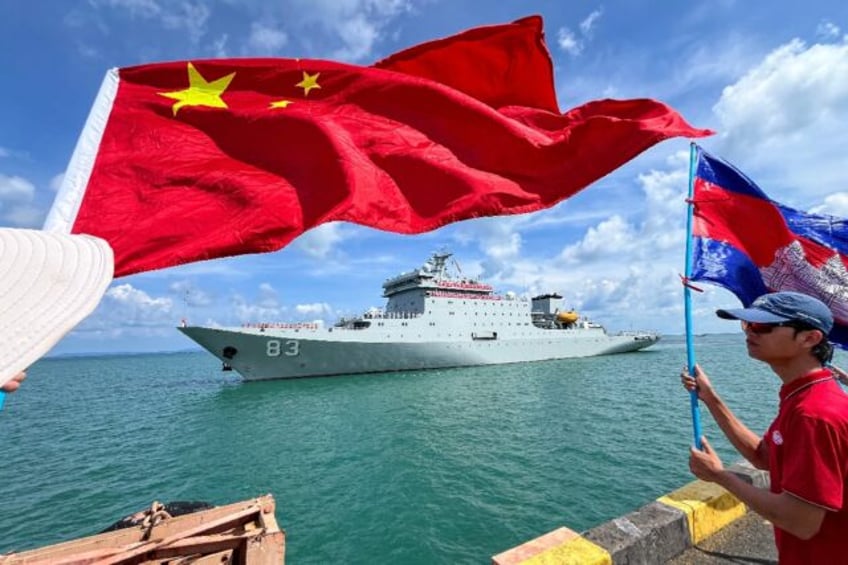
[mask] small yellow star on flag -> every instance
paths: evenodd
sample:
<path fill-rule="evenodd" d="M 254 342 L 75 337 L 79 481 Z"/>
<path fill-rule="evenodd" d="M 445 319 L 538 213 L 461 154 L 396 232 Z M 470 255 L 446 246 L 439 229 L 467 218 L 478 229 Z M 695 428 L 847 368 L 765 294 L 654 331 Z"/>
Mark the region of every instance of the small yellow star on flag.
<path fill-rule="evenodd" d="M 293 103 L 292 101 L 283 99 L 278 101 L 271 102 L 270 107 L 273 108 L 285 108 L 289 105 Z"/>
<path fill-rule="evenodd" d="M 318 83 L 318 78 L 321 73 L 316 73 L 313 75 L 308 74 L 307 72 L 303 71 L 303 80 L 295 85 L 304 89 L 304 96 L 308 96 L 310 90 L 315 89 L 320 89 L 321 87 Z"/>
<path fill-rule="evenodd" d="M 210 82 L 205 79 L 196 69 L 190 61 L 187 65 L 189 84 L 187 89 L 177 91 L 157 93 L 161 96 L 177 100 L 173 107 L 173 113 L 175 117 L 179 109 L 185 106 L 202 106 L 214 108 L 224 108 L 228 107 L 221 97 L 235 76 L 235 72 Z"/>

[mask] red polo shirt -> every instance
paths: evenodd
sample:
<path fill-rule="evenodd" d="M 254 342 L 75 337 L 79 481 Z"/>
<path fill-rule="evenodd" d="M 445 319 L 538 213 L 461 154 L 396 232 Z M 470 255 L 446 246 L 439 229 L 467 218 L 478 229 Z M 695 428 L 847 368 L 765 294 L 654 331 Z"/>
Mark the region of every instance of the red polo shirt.
<path fill-rule="evenodd" d="M 764 436 L 768 451 L 771 491 L 777 493 L 786 492 L 798 498 L 827 510 L 820 530 L 812 539 L 804 541 L 776 527 L 775 537 L 781 564 L 848 563 L 848 398 L 828 369 L 820 369 L 781 387 L 779 413 Z"/>

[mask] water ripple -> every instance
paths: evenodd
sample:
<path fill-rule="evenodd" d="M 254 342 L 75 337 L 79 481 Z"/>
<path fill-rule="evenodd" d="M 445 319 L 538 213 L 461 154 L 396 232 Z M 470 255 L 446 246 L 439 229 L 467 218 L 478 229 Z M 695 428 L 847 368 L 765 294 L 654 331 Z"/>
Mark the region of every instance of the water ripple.
<path fill-rule="evenodd" d="M 232 373 L 221 374 L 217 361 L 202 353 L 44 360 L 32 367 L 26 386 L 9 399 L 0 417 L 0 484 L 0 551 L 20 550 L 93 533 L 157 500 L 203 500 L 220 504 L 271 492 L 277 499 L 279 523 L 287 530 L 287 556 L 292 563 L 486 563 L 492 555 L 562 525 L 579 531 L 632 510 L 691 480 L 686 466 L 691 433 L 688 399 L 676 377 L 686 358 L 682 340 L 669 339 L 646 352 L 608 357 L 465 369 L 242 384 Z M 776 408 L 777 381 L 762 367 L 747 359 L 739 336 L 713 336 L 698 341 L 698 353 L 726 400 L 753 429 L 764 430 Z M 707 415 L 703 427 L 726 461 L 737 458 Z"/>

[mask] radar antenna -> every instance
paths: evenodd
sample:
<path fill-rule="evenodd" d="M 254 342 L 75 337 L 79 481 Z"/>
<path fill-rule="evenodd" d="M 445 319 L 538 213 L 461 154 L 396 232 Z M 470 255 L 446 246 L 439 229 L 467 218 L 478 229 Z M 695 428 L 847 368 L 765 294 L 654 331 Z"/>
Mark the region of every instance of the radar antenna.
<path fill-rule="evenodd" d="M 456 269 L 459 276 L 462 277 L 463 275 L 461 268 L 457 260 L 455 258 L 451 260 L 453 264 Z"/>

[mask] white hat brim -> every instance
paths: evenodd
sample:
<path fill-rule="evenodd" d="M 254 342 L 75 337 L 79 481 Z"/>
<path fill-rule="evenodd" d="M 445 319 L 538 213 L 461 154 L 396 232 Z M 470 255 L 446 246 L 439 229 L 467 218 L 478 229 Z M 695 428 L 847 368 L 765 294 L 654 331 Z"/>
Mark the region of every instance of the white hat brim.
<path fill-rule="evenodd" d="M 44 355 L 65 335 L 96 308 L 113 277 L 114 269 L 113 251 L 106 241 L 95 237 L 24 229 L 0 228 L 0 345 L 0 387 Z"/>

